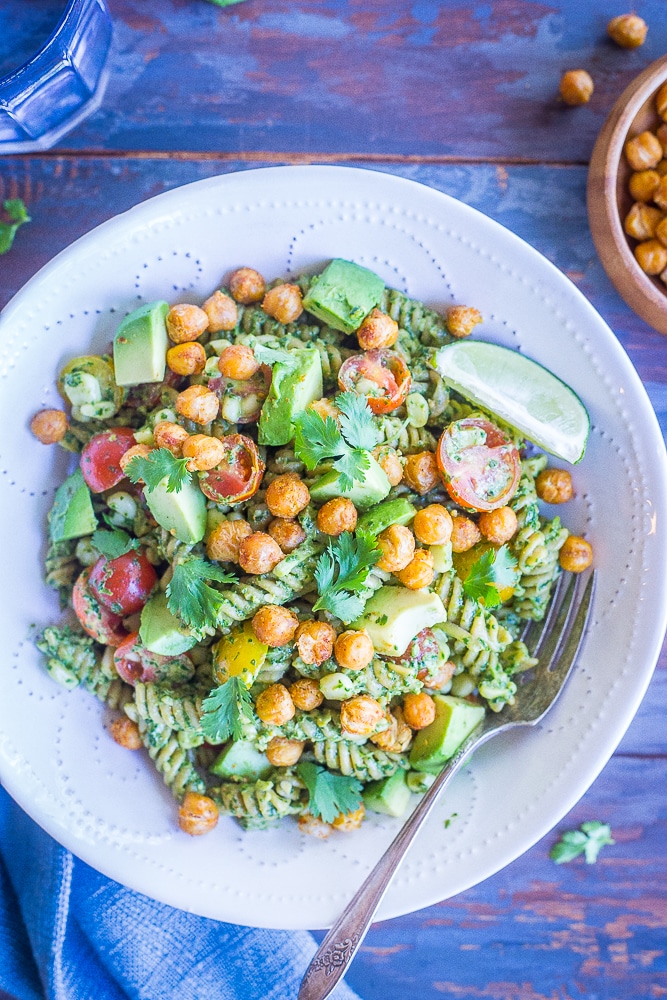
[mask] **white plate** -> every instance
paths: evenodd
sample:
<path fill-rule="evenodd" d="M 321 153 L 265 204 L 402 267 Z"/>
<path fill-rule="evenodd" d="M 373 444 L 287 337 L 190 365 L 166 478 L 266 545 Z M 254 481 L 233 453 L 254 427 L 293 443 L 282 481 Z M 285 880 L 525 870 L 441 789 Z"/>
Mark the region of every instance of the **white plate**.
<path fill-rule="evenodd" d="M 3 696 L 0 702 L 0 777 L 12 796 L 47 831 L 89 864 L 124 884 L 167 903 L 210 917 L 252 925 L 288 928 L 326 927 L 338 914 L 395 833 L 400 822 L 375 816 L 355 835 L 336 834 L 325 843 L 300 835 L 292 822 L 275 831 L 245 833 L 229 818 L 207 837 L 192 840 L 176 829 L 174 805 L 144 756 L 118 748 L 103 727 L 105 712 L 91 695 L 59 689 L 44 672 L 31 640 L 32 628 L 58 619 L 57 603 L 40 579 L 45 515 L 66 469 L 66 455 L 35 442 L 27 428 L 32 412 L 58 402 L 53 379 L 65 358 L 107 345 L 121 316 L 143 300 L 202 301 L 231 268 L 248 263 L 271 277 L 313 269 L 335 256 L 350 258 L 379 272 L 387 282 L 440 309 L 453 302 L 476 305 L 486 319 L 479 336 L 525 351 L 571 385 L 590 410 L 592 430 L 586 459 L 574 470 L 577 498 L 562 512 L 569 527 L 593 541 L 599 575 L 593 625 L 575 673 L 551 717 L 535 731 L 507 734 L 479 750 L 420 834 L 378 914 L 384 919 L 431 904 L 476 884 L 516 858 L 555 825 L 587 789 L 615 749 L 638 707 L 658 657 L 666 620 L 665 449 L 651 406 L 633 367 L 607 326 L 573 285 L 531 247 L 479 213 L 438 192 L 392 176 L 354 169 L 315 166 L 262 169 L 205 180 L 161 195 L 102 225 L 56 257 L 11 302 L 0 318 L 1 441 L 0 497 L 3 567 Z"/>

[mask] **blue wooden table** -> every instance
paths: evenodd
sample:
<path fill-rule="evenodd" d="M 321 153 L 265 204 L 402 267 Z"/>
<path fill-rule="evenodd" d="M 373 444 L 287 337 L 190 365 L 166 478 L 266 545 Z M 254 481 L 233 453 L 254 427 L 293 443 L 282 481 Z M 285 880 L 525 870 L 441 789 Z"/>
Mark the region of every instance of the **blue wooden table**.
<path fill-rule="evenodd" d="M 600 311 L 630 355 L 667 430 L 667 340 L 646 326 L 621 301 L 598 263 L 584 208 L 587 164 L 595 137 L 613 102 L 633 75 L 667 50 L 667 11 L 663 0 L 639 0 L 633 7 L 650 24 L 647 44 L 635 51 L 622 51 L 605 37 L 606 22 L 625 7 L 600 0 L 493 0 L 254 0 L 222 10 L 202 0 L 109 0 L 116 26 L 109 85 L 103 107 L 50 153 L 0 159 L 0 199 L 23 197 L 34 220 L 20 231 L 13 251 L 0 260 L 0 306 L 58 250 L 104 219 L 168 188 L 219 173 L 272 164 L 314 162 L 353 163 L 410 177 L 459 198 L 514 230 L 562 269 Z M 612 824 L 616 845 L 604 849 L 596 865 L 556 865 L 547 857 L 555 832 L 504 871 L 452 900 L 373 927 L 347 977 L 365 1000 L 437 1000 L 442 997 L 522 1000 L 658 998 L 667 995 L 667 658 L 665 652 L 635 721 L 601 776 L 559 828 L 569 829 L 590 818 Z M 571 110 L 557 101 L 558 80 L 564 69 L 586 67 L 595 79 L 595 92 L 588 106 Z M 1 0 L 0 39 L 40 0 Z"/>

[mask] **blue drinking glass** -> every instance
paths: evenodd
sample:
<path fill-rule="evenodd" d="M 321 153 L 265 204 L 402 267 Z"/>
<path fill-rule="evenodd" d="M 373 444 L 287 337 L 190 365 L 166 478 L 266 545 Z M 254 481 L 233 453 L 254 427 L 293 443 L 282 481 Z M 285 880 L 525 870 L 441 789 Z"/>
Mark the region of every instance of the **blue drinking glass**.
<path fill-rule="evenodd" d="M 106 0 L 67 0 L 57 24 L 46 41 L 33 56 L 6 75 L 0 77 L 0 154 L 21 153 L 50 148 L 100 105 L 107 80 L 105 64 L 111 41 L 112 27 Z M 9 24 L 9 39 L 17 17 L 30 19 L 31 13 L 27 4 L 20 15 L 13 14 L 14 22 Z M 17 43 L 16 50 L 21 61 L 21 48 Z M 8 31 L 6 24 L 3 33 L 7 41 Z"/>

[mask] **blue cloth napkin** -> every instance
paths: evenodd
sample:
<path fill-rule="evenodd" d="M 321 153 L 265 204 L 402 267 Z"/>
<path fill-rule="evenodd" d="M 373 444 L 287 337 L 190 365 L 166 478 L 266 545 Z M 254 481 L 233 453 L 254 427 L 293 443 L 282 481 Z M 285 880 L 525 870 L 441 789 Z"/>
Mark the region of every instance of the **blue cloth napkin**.
<path fill-rule="evenodd" d="M 65 850 L 40 828 L 0 788 L 0 1000 L 180 1000 L 292 1000 L 297 996 L 300 980 L 316 947 L 309 933 L 257 929 L 221 923 L 163 905 L 105 878 Z M 358 1000 L 358 996 L 342 983 L 332 996 L 338 1000 Z"/>

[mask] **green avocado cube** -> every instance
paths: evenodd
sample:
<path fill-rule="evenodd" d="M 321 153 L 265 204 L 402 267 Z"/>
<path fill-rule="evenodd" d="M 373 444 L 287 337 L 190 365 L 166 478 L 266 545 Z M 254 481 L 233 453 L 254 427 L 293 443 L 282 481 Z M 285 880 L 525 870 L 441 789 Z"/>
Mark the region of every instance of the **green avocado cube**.
<path fill-rule="evenodd" d="M 209 768 L 212 773 L 224 779 L 241 780 L 255 780 L 267 778 L 272 770 L 272 766 L 265 754 L 258 750 L 256 746 L 250 741 L 236 740 L 227 745 L 221 752 L 215 761 Z"/>
<path fill-rule="evenodd" d="M 164 656 L 177 656 L 196 645 L 197 639 L 184 628 L 180 621 L 169 609 L 166 593 L 158 591 L 145 605 L 141 613 L 141 620 L 139 632 L 142 643 L 148 650 Z"/>
<path fill-rule="evenodd" d="M 122 321 L 115 334 L 113 348 L 115 381 L 120 386 L 128 386 L 146 383 L 159 382 L 164 379 L 168 341 L 166 326 L 166 317 L 170 307 L 166 301 L 156 301 L 144 305 L 132 312 Z"/>
<path fill-rule="evenodd" d="M 437 594 L 420 590 L 410 590 L 401 586 L 385 586 L 378 589 L 366 603 L 364 611 L 350 627 L 354 629 L 364 629 L 368 632 L 376 652 L 380 655 L 401 656 L 415 636 L 425 628 L 447 620 L 447 614 L 441 599 Z"/>
<path fill-rule="evenodd" d="M 93 509 L 90 491 L 79 468 L 56 489 L 53 505 L 49 514 L 49 535 L 52 543 L 81 537 L 91 534 L 97 526 L 97 520 Z"/>
<path fill-rule="evenodd" d="M 312 283 L 303 301 L 303 308 L 334 329 L 350 334 L 357 330 L 365 318 L 380 302 L 385 286 L 381 278 L 373 272 L 352 262 L 341 259 L 334 259 Z"/>
<path fill-rule="evenodd" d="M 206 529 L 207 519 L 206 500 L 198 485 L 194 482 L 184 482 L 178 491 L 168 491 L 168 479 L 166 475 L 154 489 L 145 490 L 146 503 L 153 516 L 160 526 L 171 533 L 180 541 L 190 544 L 195 544 L 203 539 Z"/>
<path fill-rule="evenodd" d="M 318 504 L 322 504 L 335 497 L 344 497 L 350 500 L 357 508 L 364 510 L 378 503 L 386 497 L 391 489 L 391 485 L 383 469 L 370 453 L 366 452 L 370 467 L 363 471 L 363 480 L 354 480 L 351 487 L 342 488 L 340 481 L 340 473 L 334 469 L 318 478 L 310 488 L 311 499 Z"/>
<path fill-rule="evenodd" d="M 261 445 L 281 446 L 289 443 L 294 437 L 294 422 L 310 403 L 323 397 L 323 384 L 321 358 L 318 349 L 308 349 L 296 349 L 289 352 L 293 364 L 289 365 L 279 362 L 273 366 L 271 385 L 268 396 L 262 408 L 259 425 L 258 440 Z"/>
<path fill-rule="evenodd" d="M 431 724 L 417 733 L 410 754 L 410 764 L 414 770 L 432 772 L 438 770 L 453 756 L 464 741 L 480 724 L 485 714 L 485 707 L 450 695 L 433 695 L 436 708 L 436 717 Z"/>
<path fill-rule="evenodd" d="M 367 808 L 378 813 L 395 817 L 402 817 L 407 810 L 411 800 L 411 791 L 407 783 L 405 770 L 398 770 L 392 775 L 370 783 L 366 785 L 362 794 L 364 803 Z"/>
<path fill-rule="evenodd" d="M 380 504 L 361 516 L 358 520 L 356 531 L 360 530 L 376 536 L 392 525 L 397 524 L 404 526 L 408 524 L 414 519 L 417 510 L 406 498 L 397 498 Z"/>

